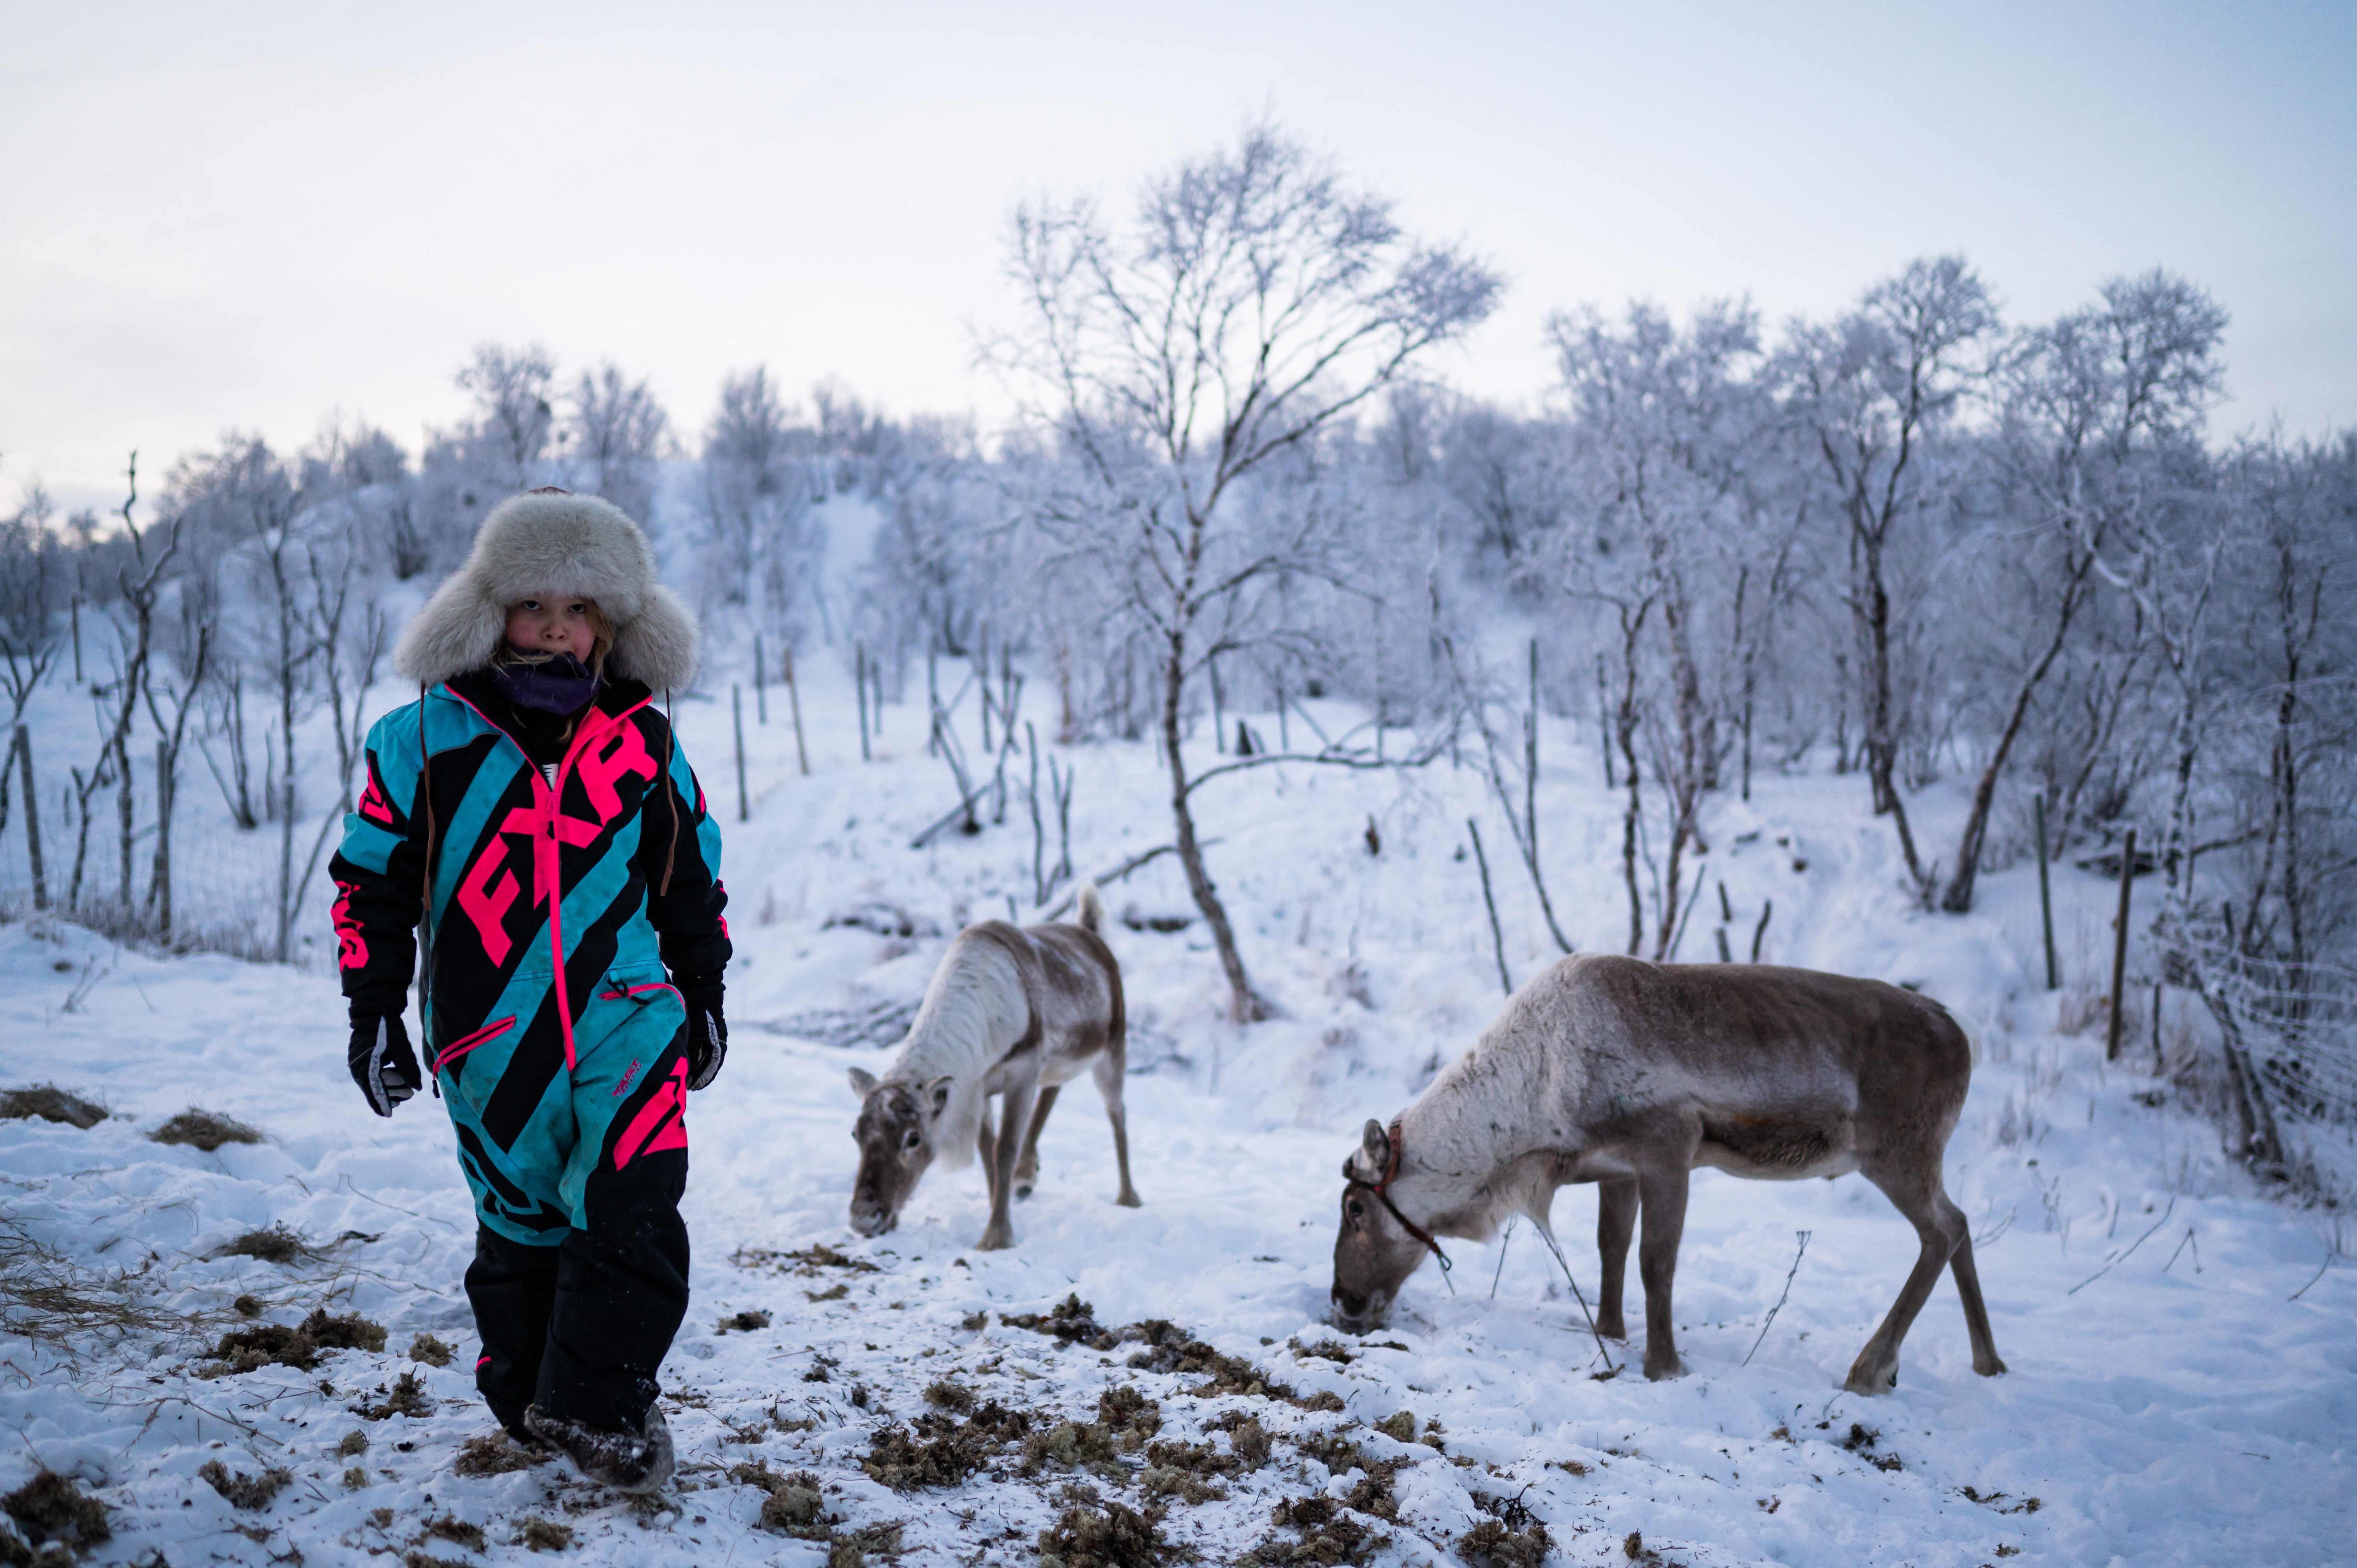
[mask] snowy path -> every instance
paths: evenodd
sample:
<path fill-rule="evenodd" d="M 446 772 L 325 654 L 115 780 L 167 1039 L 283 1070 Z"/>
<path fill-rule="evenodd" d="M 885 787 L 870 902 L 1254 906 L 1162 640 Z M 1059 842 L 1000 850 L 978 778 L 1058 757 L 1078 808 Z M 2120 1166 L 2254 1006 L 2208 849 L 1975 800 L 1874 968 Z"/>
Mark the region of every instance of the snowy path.
<path fill-rule="evenodd" d="M 730 976 L 736 1047 L 724 1079 L 692 1105 L 694 1305 L 665 1376 L 684 1470 L 668 1505 L 637 1512 L 544 1466 L 457 1475 L 460 1446 L 490 1428 L 471 1395 L 472 1334 L 458 1281 L 472 1242 L 447 1121 L 430 1097 L 377 1122 L 344 1076 L 340 1002 L 323 973 L 117 951 L 76 930 L 0 925 L 0 1087 L 50 1080 L 103 1098 L 116 1116 L 91 1130 L 0 1121 L 0 1219 L 87 1270 L 133 1272 L 135 1301 L 199 1317 L 198 1332 L 55 1348 L 14 1336 L 0 1351 L 0 1492 L 45 1466 L 80 1479 L 113 1511 L 99 1562 L 198 1562 L 528 1561 L 527 1519 L 573 1531 L 565 1561 L 624 1563 L 822 1563 L 826 1545 L 759 1528 L 764 1492 L 728 1475 L 748 1462 L 818 1475 L 834 1531 L 914 1563 L 1032 1563 L 1039 1536 L 1082 1495 L 1165 1509 L 1162 1534 L 1219 1563 L 1303 1535 L 1270 1521 L 1280 1498 L 1357 1498 L 1318 1530 L 1383 1563 L 1447 1563 L 1483 1520 L 1544 1525 L 1557 1563 L 1626 1563 L 1629 1539 L 1676 1563 L 2311 1563 L 2352 1560 L 2357 1271 L 2324 1262 L 2334 1219 L 2264 1199 L 2141 1069 L 2104 1071 L 2096 1036 L 2055 1034 L 2057 997 L 2027 984 L 2021 873 L 1990 876 L 1986 916 L 1938 921 L 1899 908 L 1882 831 L 1821 782 L 1776 780 L 1756 810 L 1719 821 L 1717 865 L 1743 923 L 1772 895 L 1770 958 L 1921 983 L 1972 1021 L 1986 1056 L 1949 1156 L 1950 1187 L 1981 1237 L 1980 1265 L 2008 1377 L 1974 1378 L 1953 1288 L 1943 1282 L 1907 1342 L 1897 1393 L 1865 1402 L 1838 1384 L 1913 1259 L 1912 1232 L 1861 1180 L 1777 1186 L 1698 1176 L 1678 1275 L 1684 1380 L 1607 1380 L 1554 1263 L 1525 1230 L 1499 1249 L 1454 1244 L 1456 1295 L 1427 1265 L 1384 1330 L 1342 1348 L 1322 1322 L 1340 1162 L 1362 1117 L 1394 1113 L 1498 1003 L 1472 871 L 1452 853 L 1479 788 L 1444 774 L 1411 785 L 1308 776 L 1235 797 L 1207 831 L 1257 971 L 1290 1016 L 1242 1034 L 1218 1021 L 1214 966 L 1190 932 L 1114 931 L 1139 1029 L 1128 1098 L 1143 1209 L 1115 1208 L 1109 1137 L 1085 1082 L 1063 1096 L 1012 1252 L 973 1253 L 985 1212 L 978 1171 L 932 1176 L 893 1235 L 856 1243 L 843 1222 L 854 1160 L 845 1068 L 884 1053 L 827 1049 L 762 1027 L 803 1011 L 913 996 L 942 947 L 823 923 L 863 897 L 895 902 L 942 928 L 1002 908 L 1029 865 L 1015 826 L 913 855 L 907 835 L 939 810 L 940 781 L 919 757 L 857 772 L 822 754 L 818 778 L 775 782 L 728 843 L 742 966 Z M 879 1428 L 913 1422 L 942 1381 L 1030 1423 L 957 1487 L 893 1491 L 863 1470 Z M 1131 1369 L 1136 1342 L 1100 1351 L 1005 1323 L 1075 1294 L 1106 1329 L 1164 1318 L 1296 1395 L 1198 1394 L 1211 1374 Z M 199 1378 L 241 1294 L 286 1326 L 322 1304 L 384 1325 L 385 1349 L 328 1350 L 317 1366 Z M 1074 859 L 1095 868 L 1151 843 L 1151 757 L 1110 746 L 1087 751 Z M 1557 900 L 1582 942 L 1612 940 L 1609 801 L 1563 787 Z M 265 1139 L 206 1153 L 145 1136 L 191 1104 L 250 1122 Z M 1083 1426 L 1119 1385 L 1158 1403 L 1162 1457 Z M 238 1235 L 279 1223 L 325 1251 L 289 1263 L 208 1256 Z M 1555 1219 L 1585 1289 L 1594 1288 L 1593 1190 L 1566 1189 Z M 2063 890 L 2066 957 L 2081 974 L 2106 889 L 2075 875 Z M 1511 962 L 1526 978 L 1548 950 L 1522 886 L 1504 889 Z M 237 1509 L 199 1471 L 216 1460 L 233 1475 L 289 1474 L 266 1509 Z M 1184 908 L 1167 861 L 1108 896 L 1114 910 Z M 433 1412 L 361 1420 L 409 1373 Z M 711 779 L 726 708 L 683 714 Z M 1746 1367 L 1804 1230 L 1812 1236 L 1785 1305 Z M 1274 1440 L 1265 1465 L 1236 1459 L 1245 1412 Z M 457 1350 L 447 1369 L 406 1358 L 420 1333 Z M 782 733 L 760 734 L 759 776 L 778 780 Z M 1358 842 L 1371 814 L 1386 842 L 1377 859 Z"/>
<path fill-rule="evenodd" d="M 1318 1347 L 1340 1138 L 1326 1133 L 1229 1130 L 1225 1104 L 1166 1074 L 1132 1080 L 1143 1210 L 1113 1208 L 1109 1141 L 1086 1090 L 1066 1098 L 1013 1253 L 965 1251 L 985 1211 L 974 1172 L 929 1183 L 898 1233 L 854 1247 L 840 1221 L 851 1165 L 842 1064 L 873 1056 L 744 1039 L 724 1092 L 696 1107 L 695 1305 L 669 1375 L 688 1476 L 674 1509 L 642 1518 L 543 1468 L 472 1479 L 448 1473 L 457 1444 L 486 1429 L 458 1361 L 421 1372 L 436 1413 L 364 1423 L 344 1408 L 412 1366 L 397 1353 L 423 1330 L 465 1348 L 463 1195 L 430 1101 L 381 1127 L 345 1103 L 322 981 L 220 961 L 116 957 L 77 1013 L 61 1011 L 93 943 L 55 944 L 0 930 L 6 1077 L 106 1084 L 120 1117 L 87 1133 L 37 1121 L 0 1123 L 9 1217 L 95 1268 L 151 1264 L 156 1300 L 227 1322 L 242 1292 L 286 1322 L 329 1295 L 393 1330 L 388 1353 L 334 1352 L 312 1376 L 277 1369 L 204 1382 L 188 1361 L 86 1354 L 79 1371 L 21 1339 L 10 1348 L 0 1418 L 18 1437 L 6 1480 L 40 1463 L 102 1483 L 117 1534 L 100 1560 L 269 1561 L 295 1546 L 317 1563 L 411 1541 L 432 1518 L 480 1524 L 493 1561 L 529 1554 L 501 1543 L 524 1514 L 570 1523 L 586 1561 L 816 1563 L 822 1549 L 754 1528 L 762 1495 L 720 1472 L 748 1458 L 820 1473 L 846 1528 L 899 1520 L 910 1562 L 952 1562 L 995 1540 L 1016 1563 L 1060 1510 L 1064 1471 L 896 1496 L 856 1468 L 880 1420 L 922 1412 L 922 1389 L 944 1377 L 1013 1407 L 1092 1421 L 1103 1388 L 1132 1382 L 1163 1405 L 1161 1441 L 1192 1438 L 1222 1410 L 1259 1410 L 1278 1456 L 1217 1501 L 1174 1507 L 1165 1532 L 1225 1562 L 1267 1535 L 1271 1499 L 1326 1488 L 1328 1473 L 1285 1439 L 1407 1410 L 1440 1423 L 1447 1455 L 1355 1434 L 1375 1455 L 1417 1455 L 1397 1477 L 1394 1560 L 1434 1561 L 1480 1519 L 1475 1496 L 1520 1497 L 1572 1562 L 1620 1562 L 1629 1530 L 1676 1562 L 1975 1563 L 2012 1546 L 2035 1562 L 2307 1563 L 2345 1554 L 2357 1381 L 2351 1275 L 2337 1269 L 2292 1304 L 2321 1252 L 2300 1219 L 2250 1197 L 2180 1195 L 2149 1241 L 2072 1294 L 2171 1201 L 2136 1176 L 2138 1140 L 2199 1137 L 2069 1073 L 2041 1099 L 2057 1128 L 2037 1144 L 1995 1145 L 1988 1108 L 2042 1075 L 1986 1068 L 1953 1166 L 1960 1198 L 1992 1240 L 1981 1260 L 2009 1378 L 1974 1379 L 1952 1293 L 1943 1286 L 1910 1340 L 1900 1391 L 1877 1402 L 1838 1394 L 1838 1379 L 1903 1274 L 1912 1240 L 1881 1198 L 1857 1181 L 1780 1187 L 1700 1177 L 1680 1274 L 1687 1380 L 1593 1381 L 1594 1348 L 1531 1237 L 1510 1243 L 1492 1302 L 1495 1250 L 1458 1246 L 1454 1299 L 1428 1268 L 1347 1367 L 1287 1347 Z M 1187 1397 L 1200 1378 L 1151 1374 L 996 1319 L 1046 1308 L 1076 1291 L 1107 1326 L 1167 1317 L 1295 1387 L 1342 1396 L 1341 1417 L 1262 1400 Z M 253 1122 L 271 1141 L 208 1154 L 147 1143 L 143 1132 L 191 1101 Z M 309 1265 L 201 1258 L 233 1235 L 274 1221 L 319 1241 L 361 1231 Z M 235 1510 L 195 1473 L 212 1457 L 247 1474 L 284 1466 L 295 1482 L 266 1511 Z M 2041 1228 L 2040 1171 L 2061 1166 L 2081 1199 L 2108 1190 L 2118 1223 L 2081 1212 L 2069 1238 Z M 877 1271 L 732 1266 L 737 1247 L 780 1251 L 834 1243 Z M 1813 1239 L 1790 1299 L 1750 1367 L 1739 1366 L 1805 1228 Z M 335 1443 L 366 1430 L 368 1486 L 347 1488 Z M 1592 1196 L 1571 1188 L 1557 1205 L 1566 1240 L 1592 1224 Z M 724 1315 L 768 1311 L 766 1329 L 716 1335 Z M 1844 1448 L 1855 1422 L 1880 1434 L 1871 1447 Z"/>

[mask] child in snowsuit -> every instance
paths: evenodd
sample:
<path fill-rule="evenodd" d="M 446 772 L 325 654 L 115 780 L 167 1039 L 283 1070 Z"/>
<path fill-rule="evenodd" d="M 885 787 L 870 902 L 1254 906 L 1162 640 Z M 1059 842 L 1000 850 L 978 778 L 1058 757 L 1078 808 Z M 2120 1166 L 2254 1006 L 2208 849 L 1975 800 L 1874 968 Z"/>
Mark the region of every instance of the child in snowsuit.
<path fill-rule="evenodd" d="M 709 1084 L 726 1055 L 722 974 L 729 955 L 716 828 L 654 693 L 687 682 L 696 667 L 697 632 L 686 607 L 656 582 L 652 552 L 640 528 L 607 501 L 547 489 L 508 499 L 484 520 L 467 564 L 436 593 L 399 639 L 394 663 L 422 696 L 377 722 L 367 739 L 367 779 L 332 865 L 352 1075 L 380 1116 L 424 1085 L 402 1018 L 422 916 L 428 956 L 418 981 L 425 1061 L 449 1112 L 479 1226 L 466 1284 L 482 1341 L 477 1383 L 495 1416 L 518 1439 L 556 1444 L 593 1479 L 633 1490 L 655 1490 L 673 1467 L 655 1377 L 687 1305 L 688 1236 L 678 1208 L 686 1178 L 685 1091 Z"/>

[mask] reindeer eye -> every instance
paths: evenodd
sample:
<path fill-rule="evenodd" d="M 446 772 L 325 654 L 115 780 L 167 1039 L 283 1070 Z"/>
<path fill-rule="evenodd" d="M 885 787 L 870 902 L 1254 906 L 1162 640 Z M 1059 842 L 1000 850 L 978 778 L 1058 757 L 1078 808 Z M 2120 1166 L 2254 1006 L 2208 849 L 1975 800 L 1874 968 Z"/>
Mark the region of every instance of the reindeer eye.
<path fill-rule="evenodd" d="M 1346 1202 L 1346 1212 L 1350 1219 L 1356 1220 L 1362 1219 L 1364 1216 L 1363 1205 L 1360 1200 L 1353 1198 Z"/>
<path fill-rule="evenodd" d="M 914 1151 L 921 1142 L 920 1133 L 912 1128 L 904 1134 L 902 1144 L 904 1150 Z"/>

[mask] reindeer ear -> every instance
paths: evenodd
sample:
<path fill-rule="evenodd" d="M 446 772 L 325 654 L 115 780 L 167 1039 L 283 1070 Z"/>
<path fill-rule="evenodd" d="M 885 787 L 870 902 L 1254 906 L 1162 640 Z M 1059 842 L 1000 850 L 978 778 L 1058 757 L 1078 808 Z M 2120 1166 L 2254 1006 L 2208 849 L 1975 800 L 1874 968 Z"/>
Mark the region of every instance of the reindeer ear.
<path fill-rule="evenodd" d="M 848 1069 L 848 1081 L 855 1093 L 864 1101 L 877 1086 L 878 1079 L 866 1069 L 854 1066 Z"/>
<path fill-rule="evenodd" d="M 1379 1179 L 1389 1165 L 1391 1147 L 1388 1134 L 1383 1124 L 1371 1118 L 1363 1129 L 1361 1152 L 1371 1175 Z"/>
<path fill-rule="evenodd" d="M 925 1099 L 930 1107 L 930 1115 L 938 1118 L 945 1109 L 949 1101 L 953 1079 L 951 1076 L 945 1075 L 931 1079 L 924 1087 Z"/>

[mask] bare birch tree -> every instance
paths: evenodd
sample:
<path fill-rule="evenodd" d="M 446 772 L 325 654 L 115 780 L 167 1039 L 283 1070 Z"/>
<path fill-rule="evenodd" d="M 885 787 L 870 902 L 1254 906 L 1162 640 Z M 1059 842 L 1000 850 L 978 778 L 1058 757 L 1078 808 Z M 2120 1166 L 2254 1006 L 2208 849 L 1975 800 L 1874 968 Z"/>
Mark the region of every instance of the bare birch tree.
<path fill-rule="evenodd" d="M 1850 554 L 1848 601 L 1862 670 L 1863 746 L 1876 815 L 1891 815 L 1910 876 L 1920 897 L 1929 899 L 1934 873 L 1920 856 L 1895 775 L 1904 740 L 1894 675 L 1893 555 L 1908 526 L 1950 495 L 1956 473 L 1931 447 L 1979 382 L 1981 351 L 1998 328 L 1998 317 L 1985 284 L 1960 256 L 1917 260 L 1896 277 L 1870 288 L 1857 309 L 1828 326 L 1797 326 L 1782 360 L 1788 407 L 1809 432 L 1847 532 Z"/>
<path fill-rule="evenodd" d="M 2034 607 L 2018 674 L 1978 781 L 1940 906 L 1953 914 L 1970 910 L 1996 787 L 2040 686 L 2061 653 L 2097 580 L 2092 574 L 2100 553 L 2118 531 L 2134 528 L 2179 485 L 2169 467 L 2182 462 L 2222 378 L 2216 358 L 2225 314 L 2191 285 L 2157 272 L 2104 285 L 2100 303 L 2027 335 L 2005 368 L 1999 456 L 2019 487 L 2023 526 L 2011 528 L 2003 553 L 2024 571 L 2025 599 Z"/>
<path fill-rule="evenodd" d="M 1232 616 L 1239 596 L 1289 573 L 1321 571 L 1313 531 L 1297 518 L 1272 528 L 1240 495 L 1253 477 L 1339 427 L 1437 346 L 1460 338 L 1491 313 L 1502 285 L 1497 274 L 1464 252 L 1407 236 L 1383 199 L 1349 188 L 1327 164 L 1275 124 L 1249 125 L 1233 146 L 1182 163 L 1146 183 L 1131 223 L 1116 228 L 1091 199 L 1028 202 L 1015 214 L 1008 262 L 1022 294 L 1023 326 L 997 348 L 1037 422 L 1052 432 L 1080 484 L 1048 510 L 1051 525 L 1117 573 L 1125 615 L 1151 638 L 1159 667 L 1160 741 L 1180 858 L 1194 901 L 1212 932 L 1238 1020 L 1265 1016 L 1200 850 L 1182 739 L 1190 683 L 1224 648 L 1206 628 Z"/>

